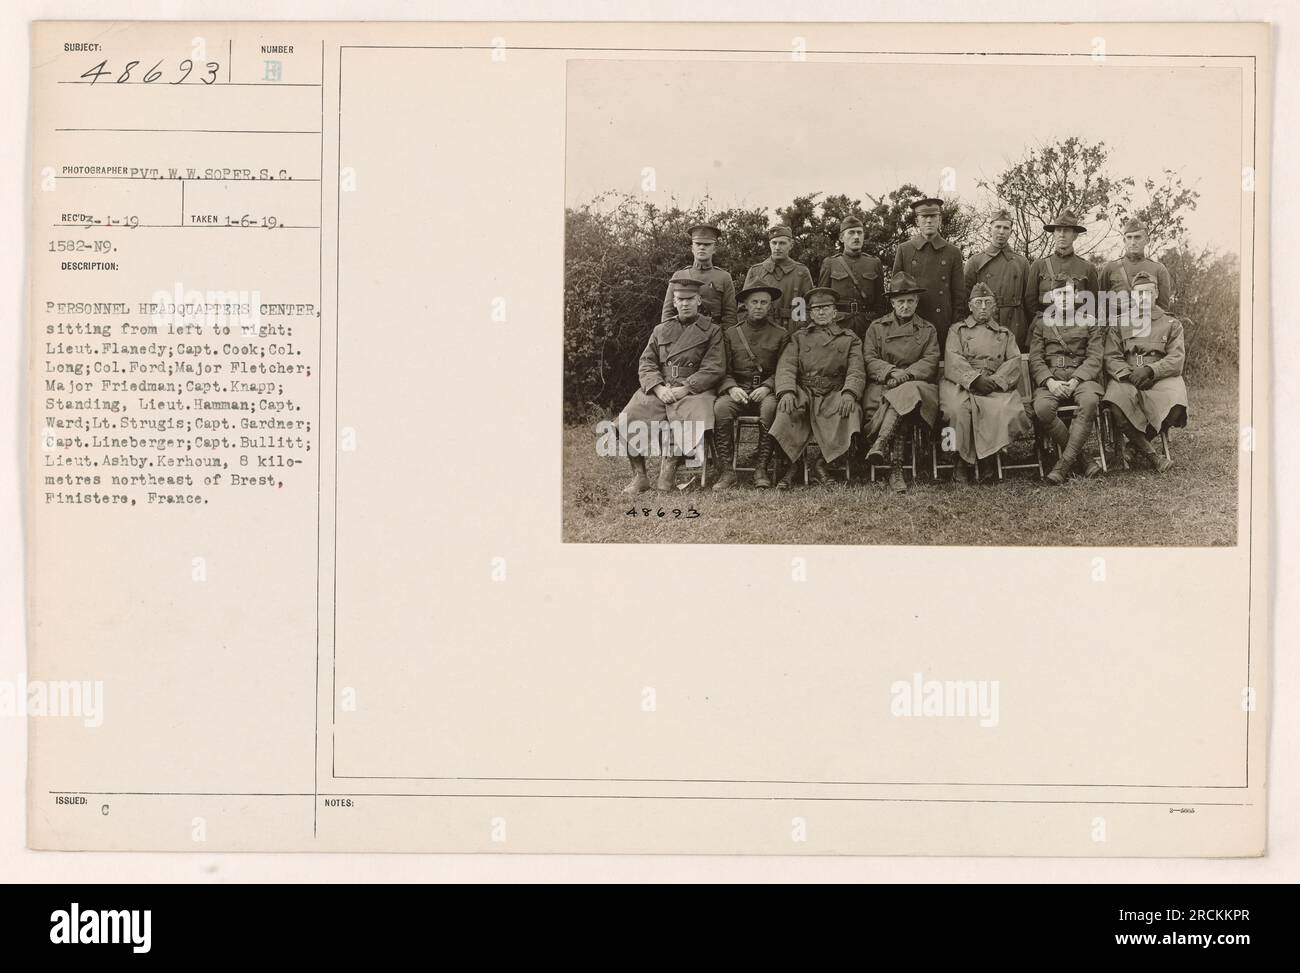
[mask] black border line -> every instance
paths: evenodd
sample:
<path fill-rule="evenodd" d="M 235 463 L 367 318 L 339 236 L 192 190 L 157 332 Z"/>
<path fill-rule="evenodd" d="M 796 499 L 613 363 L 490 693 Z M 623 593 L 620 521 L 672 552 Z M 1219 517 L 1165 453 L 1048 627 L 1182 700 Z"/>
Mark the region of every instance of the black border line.
<path fill-rule="evenodd" d="M 341 251 L 341 200 L 336 210 L 335 339 L 335 501 L 333 513 L 334 546 L 332 559 L 334 583 L 333 590 L 331 647 L 334 669 L 331 776 L 335 780 L 410 780 L 496 782 L 513 781 L 559 782 L 783 784 L 813 786 L 953 786 L 1034 787 L 1118 787 L 1190 790 L 1240 790 L 1249 788 L 1249 735 L 1251 710 L 1246 710 L 1245 783 L 1241 785 L 1108 784 L 1030 783 L 990 784 L 979 782 L 885 782 L 622 778 L 466 777 L 337 775 L 334 739 L 337 716 L 337 536 L 338 522 L 337 425 L 339 364 L 339 255 Z M 483 45 L 350 45 L 339 45 L 338 84 L 339 89 L 337 147 L 341 167 L 343 51 L 347 49 L 396 50 L 489 51 L 495 48 Z M 1254 157 L 1258 135 L 1258 56 L 1251 54 L 1107 54 L 1108 57 L 1219 59 L 1250 60 L 1252 73 L 1252 153 Z M 786 50 L 739 49 L 585 48 L 520 46 L 509 50 L 621 53 L 749 53 L 788 54 Z M 823 51 L 817 54 L 937 56 L 992 56 L 1092 58 L 1091 54 L 1052 52 L 1009 52 Z M 1247 639 L 1247 687 L 1250 683 L 1251 591 L 1253 580 L 1253 451 L 1249 463 L 1247 543 L 1248 568 Z M 1252 315 L 1254 311 L 1256 209 L 1252 191 L 1252 222 L 1250 235 Z M 1250 366 L 1251 418 L 1253 427 L 1255 383 L 1254 339 L 1255 329 L 1252 317 Z M 485 796 L 581 797 L 585 795 L 480 795 Z M 567 97 L 565 101 L 565 149 L 567 166 Z M 841 800 L 885 800 L 865 798 L 841 798 Z M 1087 804 L 1104 802 L 1074 801 L 1065 803 Z M 1008 800 L 989 803 L 1028 803 Z M 944 799 L 916 799 L 939 802 Z"/>

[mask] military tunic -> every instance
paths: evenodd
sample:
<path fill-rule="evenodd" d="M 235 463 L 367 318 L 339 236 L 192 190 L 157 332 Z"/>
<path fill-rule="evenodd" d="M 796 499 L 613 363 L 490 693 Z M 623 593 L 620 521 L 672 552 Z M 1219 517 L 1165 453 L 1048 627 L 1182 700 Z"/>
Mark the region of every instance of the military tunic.
<path fill-rule="evenodd" d="M 635 422 L 669 422 L 675 446 L 683 455 L 696 451 L 705 430 L 713 428 L 715 388 L 725 375 L 725 355 L 721 328 L 707 317 L 700 314 L 691 324 L 684 324 L 675 317 L 654 327 L 640 359 L 638 371 L 640 388 L 628 402 L 618 424 L 625 427 Z M 651 391 L 661 383 L 673 388 L 684 386 L 690 391 L 685 397 L 671 404 L 664 403 Z"/>
<path fill-rule="evenodd" d="M 1023 300 L 1027 319 L 1031 322 L 1045 310 L 1044 297 L 1058 286 L 1057 278 L 1062 275 L 1083 281 L 1085 285 L 1078 290 L 1090 293 L 1091 304 L 1084 307 L 1095 316 L 1100 312 L 1097 304 L 1098 272 L 1095 265 L 1071 251 L 1070 255 L 1061 255 L 1055 252 L 1034 261 L 1030 266 L 1026 276 Z"/>
<path fill-rule="evenodd" d="M 1061 315 L 1054 306 L 1049 306 L 1034 322 L 1031 328 L 1029 363 L 1031 377 L 1035 386 L 1034 403 L 1036 414 L 1053 416 L 1061 403 L 1046 389 L 1048 378 L 1066 382 L 1078 378 L 1079 382 L 1072 397 L 1077 404 L 1081 396 L 1090 394 L 1100 397 L 1104 347 L 1104 329 L 1093 316 L 1081 308 Z"/>
<path fill-rule="evenodd" d="M 811 439 L 815 438 L 823 458 L 830 463 L 848 451 L 854 434 L 861 430 L 861 409 L 859 404 L 866 382 L 861 340 L 852 332 L 833 323 L 828 326 L 811 325 L 792 334 L 779 359 L 775 385 L 778 397 L 790 391 L 795 397 L 796 408 L 792 414 L 778 411 L 770 432 L 790 460 L 797 459 Z M 848 417 L 839 415 L 841 393 L 850 392 L 855 401 Z"/>
<path fill-rule="evenodd" d="M 764 430 L 770 428 L 776 410 L 775 373 L 780 354 L 788 337 L 786 330 L 766 319 L 755 326 L 753 322 L 747 320 L 725 331 L 726 374 L 717 390 L 718 396 L 714 408 L 717 422 L 730 421 L 740 415 L 759 415 Z M 749 393 L 761 385 L 773 392 L 757 403 L 739 403 L 729 396 L 730 389 L 738 387 Z"/>
<path fill-rule="evenodd" d="M 997 302 L 996 320 L 1010 330 L 1018 347 L 1025 348 L 1028 338 L 1028 325 L 1032 317 L 1025 314 L 1024 301 L 1025 280 L 1029 270 L 1029 260 L 1009 246 L 998 248 L 991 244 L 965 262 L 964 281 L 968 295 L 977 282 L 983 282 L 993 291 Z"/>
<path fill-rule="evenodd" d="M 683 269 L 697 279 L 702 280 L 705 286 L 700 289 L 701 312 L 723 328 L 729 327 L 737 322 L 737 310 L 736 293 L 732 277 L 728 272 L 716 266 L 704 269 L 693 266 Z M 666 321 L 677 314 L 673 298 L 673 284 L 669 282 L 662 307 L 661 321 Z"/>
<path fill-rule="evenodd" d="M 889 403 L 902 416 L 918 408 L 927 425 L 933 425 L 938 414 L 937 378 L 940 355 L 936 327 L 918 314 L 905 322 L 899 321 L 894 313 L 890 313 L 872 321 L 863 344 L 865 362 L 869 380 L 864 407 L 870 418 L 869 434 L 874 435 L 882 424 L 886 410 L 880 407 L 882 403 Z M 896 368 L 908 373 L 909 379 L 890 390 L 884 383 Z"/>
<path fill-rule="evenodd" d="M 948 330 L 952 323 L 964 316 L 967 310 L 967 295 L 964 278 L 963 259 L 959 249 L 938 234 L 928 241 L 918 233 L 908 241 L 900 245 L 895 255 L 893 271 L 903 271 L 912 276 L 925 291 L 919 295 L 917 315 L 932 324 L 936 330 L 940 350 L 944 347 Z"/>
<path fill-rule="evenodd" d="M 1103 265 L 1099 274 L 1099 287 L 1105 290 L 1131 292 L 1133 288 L 1133 279 L 1141 272 L 1147 273 L 1156 281 L 1158 289 L 1155 302 L 1163 310 L 1168 311 L 1172 295 L 1172 279 L 1168 268 L 1162 263 L 1145 257 L 1133 260 L 1126 256 L 1110 261 Z"/>
<path fill-rule="evenodd" d="M 803 299 L 814 286 L 810 272 L 806 265 L 787 257 L 779 264 L 771 257 L 749 268 L 742 289 L 758 286 L 769 286 L 779 288 L 782 297 L 773 302 L 769 315 L 774 322 L 789 330 L 794 330 L 804 325 L 809 318 L 806 307 L 802 313 L 802 320 L 795 322 L 791 328 L 791 309 L 796 298 Z"/>
<path fill-rule="evenodd" d="M 1189 395 L 1182 374 L 1185 357 L 1183 327 L 1178 319 L 1165 313 L 1158 307 L 1152 307 L 1149 329 L 1142 323 L 1136 321 L 1107 329 L 1108 346 L 1105 361 L 1107 375 L 1112 379 L 1107 386 L 1104 399 L 1118 407 L 1133 426 L 1151 438 L 1164 431 L 1167 424 L 1185 426 Z M 1154 372 L 1155 384 L 1145 391 L 1124 380 L 1133 370 L 1144 365 Z M 1177 405 L 1183 408 L 1171 419 L 1170 414 Z"/>
<path fill-rule="evenodd" d="M 836 292 L 838 309 L 848 315 L 841 323 L 862 338 L 871 321 L 888 310 L 888 304 L 884 292 L 885 283 L 883 267 L 879 259 L 863 252 L 852 258 L 841 252 L 823 259 L 817 286 L 830 288 Z"/>
<path fill-rule="evenodd" d="M 954 432 L 957 453 L 969 464 L 996 454 L 1016 438 L 1032 433 L 1032 425 L 1025 411 L 1019 390 L 1021 368 L 1019 348 L 1010 329 L 992 319 L 986 323 L 977 323 L 972 315 L 949 330 L 944 372 L 939 391 L 942 410 Z M 976 395 L 969 386 L 979 376 L 988 376 L 999 390 L 987 395 Z"/>

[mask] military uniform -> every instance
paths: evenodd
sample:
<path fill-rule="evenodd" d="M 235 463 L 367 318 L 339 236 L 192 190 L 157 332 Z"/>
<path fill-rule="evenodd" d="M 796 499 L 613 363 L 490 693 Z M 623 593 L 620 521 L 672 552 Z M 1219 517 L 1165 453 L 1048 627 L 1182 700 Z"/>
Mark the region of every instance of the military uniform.
<path fill-rule="evenodd" d="M 978 283 L 984 283 L 990 288 L 997 302 L 995 317 L 1000 324 L 1010 330 L 1018 347 L 1025 348 L 1028 338 L 1028 325 L 1034 315 L 1026 316 L 1024 304 L 1025 284 L 1030 266 L 1028 259 L 1007 245 L 1000 248 L 991 244 L 965 262 L 964 282 L 968 292 Z"/>
<path fill-rule="evenodd" d="M 725 473 L 714 489 L 724 489 L 735 481 L 728 473 L 735 447 L 732 424 L 738 417 L 758 415 L 763 430 L 756 463 L 755 486 L 770 486 L 766 470 L 771 454 L 772 440 L 768 434 L 776 413 L 776 366 L 788 336 L 786 330 L 766 319 L 755 322 L 747 319 L 723 333 L 727 372 L 718 388 L 714 408 L 715 445 Z M 770 392 L 758 402 L 737 402 L 729 393 L 734 387 L 750 393 L 761 386 Z M 751 292 L 748 288 L 741 292 L 742 300 Z M 775 288 L 761 287 L 756 289 L 774 292 Z"/>
<path fill-rule="evenodd" d="M 686 268 L 676 273 L 689 275 L 704 282 L 700 292 L 702 313 L 725 329 L 738 321 L 736 294 L 732 276 L 726 271 L 711 264 L 707 267 L 695 266 Z M 673 302 L 673 289 L 670 282 L 662 306 L 661 321 L 667 321 L 676 314 Z"/>
<path fill-rule="evenodd" d="M 847 315 L 841 324 L 863 338 L 871 321 L 885 311 L 887 306 L 884 296 L 884 270 L 879 259 L 863 252 L 851 258 L 842 251 L 823 259 L 818 280 L 818 287 L 828 287 L 836 293 L 837 308 Z"/>
<path fill-rule="evenodd" d="M 794 412 L 778 411 L 771 427 L 771 434 L 790 460 L 799 458 L 811 439 L 816 440 L 824 462 L 832 462 L 850 449 L 853 436 L 861 430 L 860 400 L 866 383 L 861 341 L 854 333 L 833 322 L 825 327 L 812 323 L 791 335 L 778 361 L 775 383 L 778 398 L 794 396 Z M 853 397 L 853 406 L 848 415 L 840 415 L 840 402 L 845 391 Z"/>
<path fill-rule="evenodd" d="M 796 330 L 809 320 L 805 307 L 801 312 L 798 320 L 792 322 L 792 311 L 796 301 L 804 302 L 814 286 L 809 269 L 805 265 L 787 256 L 778 261 L 775 257 L 770 257 L 748 269 L 743 288 L 770 287 L 778 289 L 781 295 L 773 303 L 769 316 L 775 322 L 788 330 Z M 781 225 L 770 228 L 768 232 L 769 241 L 780 238 L 793 239 L 793 232 L 789 226 Z"/>
<path fill-rule="evenodd" d="M 1185 357 L 1183 327 L 1179 320 L 1156 306 L 1151 309 L 1149 328 L 1143 323 L 1131 320 L 1107 329 L 1106 372 L 1111 379 L 1105 391 L 1104 400 L 1120 412 L 1133 427 L 1149 439 L 1165 431 L 1170 425 L 1185 426 L 1188 406 L 1188 393 L 1182 374 Z M 1131 381 L 1132 372 L 1144 366 L 1150 367 L 1155 382 L 1149 388 L 1141 389 Z"/>
<path fill-rule="evenodd" d="M 1075 281 L 1080 294 L 1086 292 L 1091 295 L 1092 305 L 1088 310 L 1095 316 L 1097 312 L 1098 274 L 1096 266 L 1072 251 L 1065 255 L 1055 253 L 1039 258 L 1030 265 L 1026 278 L 1024 294 L 1024 305 L 1026 314 L 1031 322 L 1043 313 L 1045 305 L 1043 301 L 1047 294 L 1057 286 L 1057 281 L 1063 277 L 1068 277 Z"/>
<path fill-rule="evenodd" d="M 1023 299 L 1027 317 L 1031 322 L 1044 311 L 1044 297 L 1059 285 L 1062 278 L 1069 278 L 1075 282 L 1077 300 L 1083 300 L 1089 313 L 1104 320 L 1104 312 L 1099 303 L 1099 277 L 1096 265 L 1075 253 L 1071 242 L 1068 252 L 1053 252 L 1034 261 L 1027 274 Z M 1073 229 L 1077 234 L 1086 233 L 1087 229 L 1072 210 L 1066 209 L 1057 215 L 1052 222 L 1044 224 L 1044 232 L 1051 232 L 1058 229 Z"/>
<path fill-rule="evenodd" d="M 937 376 L 940 357 L 936 327 L 918 313 L 906 322 L 900 321 L 892 311 L 872 322 L 862 346 L 869 380 L 863 410 L 870 415 L 869 437 L 879 431 L 887 410 L 880 407 L 887 403 L 902 417 L 918 409 L 926 425 L 933 425 L 938 415 Z M 895 369 L 907 372 L 908 379 L 891 389 L 884 384 Z"/>
<path fill-rule="evenodd" d="M 904 272 L 911 276 L 922 289 L 919 299 L 917 315 L 933 325 L 937 333 L 937 340 L 942 348 L 950 325 L 966 311 L 967 301 L 962 254 L 956 247 L 938 234 L 928 240 L 918 234 L 898 247 L 892 270 Z"/>
<path fill-rule="evenodd" d="M 953 431 L 958 455 L 968 464 L 976 464 L 979 460 L 996 454 L 1016 438 L 1033 432 L 1019 393 L 1021 368 L 1019 347 L 1011 330 L 993 317 L 981 324 L 972 316 L 954 326 L 948 333 L 944 373 L 939 392 L 942 411 Z M 998 389 L 988 394 L 975 394 L 970 385 L 981 376 L 989 378 Z"/>
<path fill-rule="evenodd" d="M 1061 457 L 1047 479 L 1054 484 L 1062 483 L 1077 460 L 1082 462 L 1085 476 L 1094 476 L 1101 469 L 1091 460 L 1082 456 L 1082 449 L 1094 421 L 1102 392 L 1105 329 L 1085 307 L 1076 306 L 1060 312 L 1053 303 L 1039 314 L 1031 326 L 1029 368 L 1035 388 L 1033 406 L 1037 423 L 1045 436 L 1055 442 L 1061 450 Z M 1049 379 L 1066 382 L 1078 379 L 1074 392 L 1061 401 L 1047 389 Z M 1068 428 L 1056 415 L 1060 406 L 1073 403 L 1079 408 Z M 1076 299 L 1081 301 L 1083 292 L 1079 288 Z M 1072 279 L 1062 277 L 1060 287 Z"/>
<path fill-rule="evenodd" d="M 1172 278 L 1167 266 L 1144 256 L 1135 260 L 1125 256 L 1105 263 L 1099 273 L 1099 285 L 1101 289 L 1113 292 L 1131 292 L 1137 275 L 1144 272 L 1151 276 L 1157 285 L 1156 305 L 1167 312 L 1172 298 Z"/>

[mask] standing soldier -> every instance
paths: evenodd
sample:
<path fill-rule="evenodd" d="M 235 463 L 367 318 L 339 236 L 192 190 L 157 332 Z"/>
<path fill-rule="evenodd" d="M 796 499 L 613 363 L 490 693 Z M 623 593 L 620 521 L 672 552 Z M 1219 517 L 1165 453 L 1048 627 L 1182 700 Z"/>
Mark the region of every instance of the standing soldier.
<path fill-rule="evenodd" d="M 828 287 L 836 293 L 839 309 L 848 315 L 842 323 L 862 339 L 872 319 L 886 312 L 887 305 L 884 296 L 884 275 L 881 260 L 863 252 L 865 233 L 862 221 L 855 216 L 849 216 L 840 223 L 838 237 L 843 251 L 823 259 L 818 279 L 818 287 Z"/>
<path fill-rule="evenodd" d="M 1074 243 L 1078 235 L 1087 231 L 1072 210 L 1065 209 L 1050 223 L 1044 225 L 1044 230 L 1052 234 L 1053 240 L 1052 252 L 1034 261 L 1030 266 L 1026 279 L 1023 299 L 1026 317 L 1032 322 L 1052 300 L 1050 296 L 1062 275 L 1081 281 L 1081 289 L 1076 294 L 1076 299 L 1086 304 L 1085 308 L 1092 316 L 1101 317 L 1101 309 L 1097 301 L 1099 279 L 1096 266 L 1074 252 Z"/>
<path fill-rule="evenodd" d="M 1179 320 L 1165 313 L 1157 303 L 1158 280 L 1143 270 L 1134 274 L 1130 301 L 1117 326 L 1107 329 L 1106 370 L 1111 379 L 1106 389 L 1104 401 L 1117 425 L 1156 472 L 1166 472 L 1173 462 L 1155 450 L 1150 440 L 1173 426 L 1186 426 L 1189 395 L 1182 375 L 1185 354 L 1183 328 Z"/>
<path fill-rule="evenodd" d="M 1089 479 L 1102 471 L 1093 458 L 1083 454 L 1083 448 L 1095 421 L 1102 391 L 1101 381 L 1105 339 L 1104 328 L 1083 304 L 1087 301 L 1083 278 L 1070 278 L 1063 274 L 1046 296 L 1051 303 L 1036 317 L 1031 327 L 1029 366 L 1035 388 L 1033 406 L 1039 429 L 1060 448 L 1060 458 L 1045 479 L 1053 485 L 1062 485 L 1076 463 L 1080 463 L 1083 475 Z M 1058 408 L 1074 403 L 1078 408 L 1068 429 L 1058 416 Z"/>
<path fill-rule="evenodd" d="M 867 456 L 868 462 L 888 460 L 891 467 L 889 486 L 897 493 L 907 489 L 902 470 L 904 449 L 912 423 L 919 420 L 932 427 L 938 415 L 937 375 L 940 357 L 937 330 L 933 324 L 916 313 L 918 304 L 925 291 L 910 275 L 900 272 L 891 276 L 888 293 L 893 310 L 870 324 L 863 345 L 864 358 L 870 382 L 864 407 L 871 415 L 868 437 L 875 435 L 876 439 Z"/>
<path fill-rule="evenodd" d="M 827 288 L 814 288 L 808 295 L 811 322 L 806 328 L 793 332 L 778 361 L 775 387 L 778 398 L 778 410 L 770 432 L 792 463 L 777 488 L 786 490 L 793 482 L 799 459 L 811 439 L 816 439 L 821 454 L 814 473 L 819 483 L 830 479 L 828 464 L 847 452 L 861 427 L 860 401 L 866 382 L 861 340 L 851 331 L 841 327 L 837 320 L 835 292 Z"/>
<path fill-rule="evenodd" d="M 664 439 L 663 457 L 656 486 L 659 491 L 671 491 L 682 455 L 693 454 L 702 444 L 704 432 L 713 426 L 714 389 L 726 372 L 723 336 L 719 325 L 700 313 L 700 293 L 705 283 L 681 271 L 670 280 L 676 314 L 654 328 L 639 361 L 639 390 L 633 394 L 619 419 L 619 428 L 635 430 L 625 443 L 635 477 L 622 492 L 636 494 L 649 489 L 644 454 L 638 454 L 634 445 L 639 438 L 647 444 Z"/>
<path fill-rule="evenodd" d="M 1100 285 L 1105 291 L 1129 293 L 1134 290 L 1136 276 L 1140 273 L 1147 273 L 1157 285 L 1156 305 L 1165 311 L 1169 310 L 1172 293 L 1172 280 L 1169 270 L 1164 264 L 1146 257 L 1145 250 L 1148 240 L 1146 228 L 1142 222 L 1134 218 L 1127 221 L 1123 228 L 1123 235 L 1125 252 L 1122 258 L 1110 261 L 1103 265 L 1099 274 Z"/>
<path fill-rule="evenodd" d="M 1017 437 L 1033 432 L 1018 390 L 1021 372 L 1019 348 L 1013 334 L 995 315 L 999 302 L 991 288 L 981 280 L 972 287 L 969 303 L 972 315 L 950 329 L 945 357 L 945 369 L 939 392 L 941 408 L 954 435 L 957 455 L 954 466 L 954 482 L 962 486 L 969 481 L 970 471 L 981 459 L 995 455 Z"/>
<path fill-rule="evenodd" d="M 962 256 L 959 250 L 940 235 L 942 220 L 942 199 L 927 197 L 912 202 L 918 233 L 897 248 L 893 265 L 893 273 L 904 272 L 911 276 L 921 289 L 917 314 L 936 328 L 939 349 L 943 349 L 949 327 L 967 309 L 967 301 Z"/>
<path fill-rule="evenodd" d="M 713 265 L 713 256 L 722 231 L 715 226 L 701 224 L 693 226 L 688 230 L 694 261 L 693 265 L 678 272 L 703 282 L 699 297 L 701 301 L 700 312 L 725 329 L 737 322 L 737 306 L 733 279 L 727 271 Z M 673 286 L 670 281 L 662 306 L 661 321 L 666 321 L 675 314 Z"/>
<path fill-rule="evenodd" d="M 1009 210 L 1001 209 L 993 216 L 989 226 L 991 243 L 965 263 L 964 284 L 969 292 L 978 281 L 986 284 L 996 298 L 996 321 L 1012 332 L 1017 346 L 1022 349 L 1027 346 L 1029 318 L 1025 316 L 1024 302 L 1025 282 L 1029 269 L 1029 260 L 1009 245 L 1014 220 Z"/>
<path fill-rule="evenodd" d="M 773 451 L 773 441 L 769 433 L 776 412 L 775 373 L 778 360 L 788 332 L 769 319 L 770 306 L 782 295 L 778 287 L 758 286 L 743 289 L 738 296 L 746 316 L 745 320 L 724 332 L 724 347 L 727 363 L 727 373 L 718 389 L 718 396 L 714 404 L 714 429 L 716 452 L 723 471 L 713 490 L 723 490 L 735 485 L 737 479 L 732 467 L 735 446 L 733 422 L 740 415 L 758 415 L 762 430 L 753 481 L 756 488 L 767 488 L 772 485 L 767 470 Z"/>
<path fill-rule="evenodd" d="M 743 285 L 746 289 L 757 286 L 777 287 L 781 295 L 770 313 L 772 320 L 789 332 L 805 324 L 806 311 L 802 310 L 802 305 L 814 285 L 808 267 L 789 256 L 792 247 L 793 233 L 790 227 L 782 225 L 769 229 L 768 235 L 771 257 L 749 268 Z M 792 315 L 797 302 L 800 308 L 792 327 Z"/>

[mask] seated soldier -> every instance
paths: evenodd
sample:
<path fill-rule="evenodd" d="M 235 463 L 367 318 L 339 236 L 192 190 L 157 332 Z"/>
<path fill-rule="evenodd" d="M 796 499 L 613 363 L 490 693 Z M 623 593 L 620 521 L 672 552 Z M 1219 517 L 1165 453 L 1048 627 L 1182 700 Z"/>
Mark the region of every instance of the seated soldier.
<path fill-rule="evenodd" d="M 792 463 L 776 488 L 788 490 L 808 442 L 815 438 L 821 454 L 814 469 L 817 482 L 829 480 L 829 464 L 847 452 L 861 427 L 860 400 L 866 381 L 860 338 L 838 323 L 834 290 L 816 287 L 807 294 L 811 324 L 791 335 L 778 361 L 775 385 L 779 407 L 770 432 Z"/>
<path fill-rule="evenodd" d="M 787 331 L 768 317 L 773 302 L 781 297 L 780 289 L 773 286 L 747 287 L 737 295 L 746 316 L 741 323 L 725 331 L 724 349 L 727 362 L 727 373 L 718 389 L 718 397 L 714 403 L 714 433 L 717 456 L 723 472 L 712 489 L 723 490 L 735 485 L 737 478 L 732 466 L 734 455 L 734 420 L 741 415 L 758 416 L 762 430 L 753 481 L 756 488 L 767 488 L 772 486 L 767 469 L 773 450 L 769 431 L 776 413 L 775 372 L 778 359 L 787 337 Z"/>
<path fill-rule="evenodd" d="M 1110 380 L 1103 398 L 1115 423 L 1156 472 L 1164 472 L 1172 466 L 1172 461 L 1156 451 L 1150 440 L 1165 432 L 1171 426 L 1186 426 L 1189 395 L 1182 374 L 1185 355 L 1183 329 L 1180 321 L 1167 313 L 1156 303 L 1159 283 L 1155 277 L 1144 271 L 1133 275 L 1133 287 L 1126 311 L 1107 335 L 1106 369 Z"/>
<path fill-rule="evenodd" d="M 650 436 L 628 434 L 626 446 L 634 477 L 622 492 L 636 494 L 649 489 L 644 455 L 638 455 L 637 442 L 663 442 L 663 457 L 656 486 L 659 491 L 672 490 L 681 457 L 701 449 L 704 432 L 713 426 L 714 389 L 726 372 L 721 327 L 699 312 L 701 281 L 691 277 L 689 271 L 680 271 L 671 280 L 675 314 L 653 328 L 638 365 L 640 389 L 634 393 L 619 419 L 619 428 L 650 430 Z"/>
<path fill-rule="evenodd" d="M 941 408 L 954 437 L 957 456 L 954 466 L 954 482 L 960 485 L 968 483 L 971 471 L 981 459 L 995 455 L 1015 438 L 1033 432 L 1018 390 L 1020 374 L 1020 354 L 1013 333 L 996 319 L 997 300 L 992 290 L 982 281 L 971 289 L 969 304 L 971 315 L 950 329 L 947 338 L 944 373 L 939 392 Z"/>
<path fill-rule="evenodd" d="M 905 445 L 914 422 L 920 421 L 932 427 L 938 415 L 937 373 L 940 354 L 936 327 L 916 314 L 918 295 L 925 292 L 909 274 L 898 272 L 891 276 L 887 295 L 894 310 L 877 319 L 868 327 L 864 344 L 864 355 L 869 381 L 864 408 L 872 414 L 867 435 L 876 437 L 868 453 L 867 462 L 890 463 L 889 487 L 896 492 L 905 492 L 907 488 L 902 470 Z"/>
<path fill-rule="evenodd" d="M 1054 486 L 1063 484 L 1077 462 L 1084 477 L 1091 478 L 1102 471 L 1096 460 L 1084 454 L 1083 448 L 1095 420 L 1100 401 L 1104 334 L 1095 317 L 1079 304 L 1088 297 L 1082 280 L 1059 274 L 1050 281 L 1055 285 L 1047 294 L 1051 301 L 1034 319 L 1030 331 L 1029 368 L 1035 387 L 1033 407 L 1040 431 L 1060 447 L 1060 458 L 1045 479 Z M 1077 410 L 1069 427 L 1058 417 L 1059 407 L 1076 404 Z"/>

